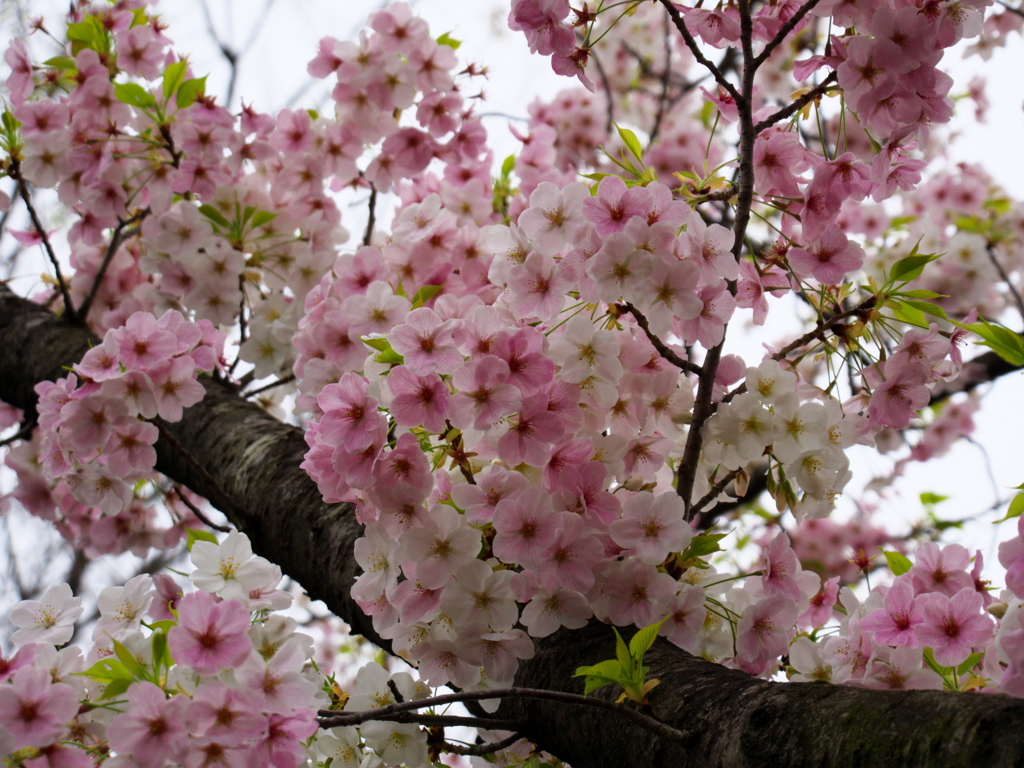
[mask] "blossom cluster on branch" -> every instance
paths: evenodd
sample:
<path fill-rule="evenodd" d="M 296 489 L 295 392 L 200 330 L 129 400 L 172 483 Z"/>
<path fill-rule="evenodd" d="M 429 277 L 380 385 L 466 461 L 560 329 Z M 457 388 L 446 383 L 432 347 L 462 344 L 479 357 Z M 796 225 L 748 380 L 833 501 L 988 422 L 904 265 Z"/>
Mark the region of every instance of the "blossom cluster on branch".
<path fill-rule="evenodd" d="M 926 175 L 927 154 L 953 110 L 952 80 L 937 68 L 945 49 L 982 33 L 985 2 L 787 2 L 707 8 L 635 1 L 572 11 L 564 0 L 514 0 L 508 21 L 556 70 L 589 86 L 532 106 L 521 149 L 495 172 L 485 129 L 466 90 L 482 70 L 458 64 L 456 40 L 434 37 L 403 3 L 376 12 L 357 43 L 324 38 L 307 71 L 332 86 L 330 111 L 231 112 L 212 97 L 142 0 L 76 5 L 57 55 L 35 64 L 23 40 L 8 47 L 10 108 L 3 114 L 4 173 L 25 205 L 54 273 L 35 297 L 103 337 L 63 380 L 38 384 L 36 412 L 5 454 L 20 483 L 10 496 L 90 556 L 190 544 L 193 592 L 161 573 L 101 592 L 89 657 L 68 643 L 83 609 L 66 585 L 14 609 L 18 652 L 0 666 L 0 744 L 12 765 L 275 765 L 423 765 L 458 746 L 445 741 L 441 715 L 405 715 L 317 732 L 316 709 L 355 712 L 427 699 L 438 686 L 496 694 L 479 705 L 491 714 L 540 639 L 593 622 L 649 629 L 685 651 L 752 674 L 889 689 L 927 688 L 1024 694 L 1024 526 L 999 548 L 1008 588 L 994 601 L 979 552 L 925 541 L 908 560 L 899 541 L 886 555 L 894 581 L 854 592 L 887 534 L 829 519 L 852 476 L 848 451 L 856 445 L 886 449 L 902 430 L 923 427 L 905 462 L 933 459 L 973 429 L 973 396 L 930 408 L 973 374 L 960 349 L 973 331 L 1014 366 L 1024 365 L 1024 344 L 996 321 L 1017 302 L 1024 265 L 1024 210 L 972 165 Z M 244 395 L 266 378 L 306 427 L 305 468 L 327 503 L 349 502 L 361 525 L 353 599 L 419 677 L 364 666 L 347 692 L 312 666 L 312 644 L 281 612 L 291 604 L 277 567 L 255 555 L 243 533 L 199 534 L 202 503 L 155 473 L 156 443 L 203 395 L 202 375 L 226 381 Z M 743 572 L 713 560 L 727 533 L 699 529 L 700 515 L 731 504 L 758 470 L 776 509 L 755 564 Z M 729 351 L 729 328 L 800 314 L 807 326 L 751 360 Z M 35 203 L 49 187 L 74 216 L 66 237 L 71 274 L 66 277 Z M 369 193 L 370 219 L 361 244 L 345 249 L 341 197 Z M 376 225 L 376 196 L 392 192 L 397 207 L 387 232 Z M 0 425 L 12 428 L 24 415 L 5 408 Z M 211 499 L 231 518 L 231 498 Z"/>

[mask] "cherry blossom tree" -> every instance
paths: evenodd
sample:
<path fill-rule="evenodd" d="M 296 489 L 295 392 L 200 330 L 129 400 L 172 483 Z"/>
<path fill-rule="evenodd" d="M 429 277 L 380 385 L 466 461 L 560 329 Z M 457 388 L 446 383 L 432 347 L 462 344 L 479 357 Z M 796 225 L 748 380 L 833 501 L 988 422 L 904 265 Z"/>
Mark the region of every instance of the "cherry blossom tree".
<path fill-rule="evenodd" d="M 36 282 L 20 293 L 0 282 L 0 426 L 8 486 L 0 504 L 49 522 L 85 563 L 102 557 L 166 555 L 95 595 L 55 582 L 11 610 L 12 646 L 0 659 L 0 749 L 8 766 L 421 766 L 433 763 L 519 765 L 1018 764 L 1024 705 L 1024 492 L 1005 501 L 1009 533 L 997 550 L 1003 573 L 986 572 L 983 554 L 942 540 L 940 524 L 899 535 L 850 510 L 857 451 L 897 452 L 887 483 L 971 435 L 986 383 L 1023 367 L 1024 210 L 980 167 L 941 160 L 956 99 L 985 110 L 983 88 L 958 86 L 939 66 L 954 45 L 982 57 L 1021 33 L 1024 10 L 983 0 L 735 2 L 714 7 L 654 0 L 571 6 L 564 0 L 512 0 L 507 24 L 570 85 L 552 100 L 535 102 L 508 158 L 495 158 L 482 117 L 484 71 L 400 2 L 375 11 L 356 41 L 323 37 L 307 68 L 331 92 L 327 109 L 226 107 L 170 39 L 173 33 L 145 0 L 75 3 L 62 25 L 41 21 L 7 46 L 1 205 L 10 236 L 43 256 Z M 301 628 L 284 574 L 337 617 Z M 339 619 L 382 655 L 341 653 Z M 774 334 L 758 351 L 735 345 L 738 332 L 761 328 Z M 344 206 L 354 199 L 368 210 L 355 232 Z"/>

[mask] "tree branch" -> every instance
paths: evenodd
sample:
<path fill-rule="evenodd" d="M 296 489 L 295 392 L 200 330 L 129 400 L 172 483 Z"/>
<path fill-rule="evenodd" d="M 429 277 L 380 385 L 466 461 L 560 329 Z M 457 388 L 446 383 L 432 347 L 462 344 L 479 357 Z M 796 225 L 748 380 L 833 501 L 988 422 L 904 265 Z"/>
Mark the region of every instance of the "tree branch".
<path fill-rule="evenodd" d="M 686 45 L 698 63 L 709 71 L 715 79 L 738 103 L 744 98 L 719 68 L 704 55 L 696 41 L 688 29 L 684 19 L 672 0 L 658 0 L 666 9 L 670 18 L 683 38 Z"/>
<path fill-rule="evenodd" d="M 625 307 L 636 320 L 638 325 L 661 356 L 673 365 L 684 371 L 698 375 L 701 373 L 701 367 L 680 357 L 655 334 L 650 330 L 648 321 L 641 311 L 628 302 Z"/>
<path fill-rule="evenodd" d="M 417 700 L 397 703 L 366 711 L 339 714 L 328 710 L 320 710 L 320 723 L 323 728 L 356 725 L 372 720 L 390 719 L 393 715 L 446 704 L 472 702 L 496 699 L 532 699 L 550 701 L 572 706 L 592 707 L 611 712 L 633 722 L 654 735 L 681 743 L 688 739 L 684 733 L 636 709 L 599 698 L 559 691 L 512 687 L 480 691 L 445 694 Z"/>
<path fill-rule="evenodd" d="M 650 692 L 651 711 L 667 725 L 685 734 L 685 745 L 650 733 L 614 711 L 532 699 L 505 699 L 495 717 L 522 723 L 522 733 L 541 748 L 579 767 L 609 768 L 633 765 L 655 768 L 787 766 L 941 765 L 945 766 L 1018 766 L 1023 756 L 1019 735 L 1024 729 L 1024 701 L 1003 695 L 960 694 L 935 691 L 878 691 L 827 684 L 776 684 L 694 657 L 659 639 L 644 658 L 661 683 Z M 167 428 L 245 513 L 239 524 L 252 540 L 254 551 L 276 563 L 357 632 L 388 650 L 391 644 L 380 636 L 349 594 L 359 570 L 353 548 L 362 531 L 348 504 L 327 505 L 300 465 L 307 448 L 300 429 L 281 423 L 226 385 L 203 376 L 207 396 Z M 0 287 L 0 399 L 29 413 L 35 412 L 35 383 L 60 377 L 98 340 L 87 331 Z M 535 642 L 535 657 L 520 664 L 515 687 L 579 693 L 581 682 L 571 677 L 574 668 L 615 657 L 615 639 L 608 626 L 595 622 L 579 630 L 562 630 Z M 209 499 L 214 493 L 209 481 L 162 438 L 157 444 L 158 470 Z M 618 693 L 608 688 L 588 695 L 611 702 Z"/>
<path fill-rule="evenodd" d="M 782 25 L 772 40 L 768 42 L 763 50 L 752 63 L 755 70 L 761 66 L 771 55 L 777 47 L 783 43 L 788 36 L 814 7 L 818 5 L 821 0 L 808 0 L 797 11 L 791 18 Z"/>
<path fill-rule="evenodd" d="M 12 157 L 8 173 L 16 181 L 19 194 L 24 202 L 33 224 L 42 241 L 46 253 L 55 271 L 56 280 L 69 317 L 77 320 L 78 316 L 72 302 L 69 289 L 62 274 L 57 257 L 44 227 L 32 202 L 30 193 L 26 182 L 20 172 L 20 162 Z"/>
<path fill-rule="evenodd" d="M 824 95 L 838 79 L 837 72 L 833 71 L 820 83 L 785 107 L 758 123 L 754 128 L 755 134 L 759 134 L 767 128 L 797 113 L 808 104 Z"/>
<path fill-rule="evenodd" d="M 148 213 L 150 209 L 146 208 L 126 220 L 120 220 L 111 237 L 110 241 L 87 296 L 78 310 L 78 316 L 81 322 L 86 322 L 91 307 L 98 293 L 110 263 L 123 242 L 138 232 L 138 228 L 131 232 L 126 232 L 126 228 L 141 221 Z"/>

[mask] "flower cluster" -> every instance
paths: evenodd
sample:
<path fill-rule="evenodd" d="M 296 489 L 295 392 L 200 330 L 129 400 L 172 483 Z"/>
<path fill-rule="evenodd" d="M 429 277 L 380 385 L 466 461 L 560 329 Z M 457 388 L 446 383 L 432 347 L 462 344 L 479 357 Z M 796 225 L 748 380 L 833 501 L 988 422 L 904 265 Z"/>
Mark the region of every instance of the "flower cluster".
<path fill-rule="evenodd" d="M 97 596 L 99 618 L 93 629 L 94 648 L 86 656 L 78 646 L 57 647 L 69 641 L 83 608 L 66 583 L 52 587 L 37 601 L 22 602 L 12 614 L 17 652 L 3 662 L 0 674 L 0 751 L 21 765 L 51 764 L 85 768 L 112 755 L 118 764 L 158 768 L 170 762 L 180 765 L 237 764 L 254 761 L 279 768 L 293 768 L 307 761 L 306 741 L 317 730 L 316 709 L 329 703 L 320 679 L 309 665 L 313 639 L 296 631 L 296 621 L 277 613 L 291 605 L 291 595 L 276 588 L 281 576 L 280 568 L 254 555 L 244 534 L 231 533 L 222 543 L 200 539 L 193 544 L 191 581 L 197 590 L 187 592 L 169 575 L 138 575 L 121 587 L 108 587 Z"/>
<path fill-rule="evenodd" d="M 1014 292 L 993 289 L 999 276 L 1022 275 L 1024 216 L 969 165 L 920 184 L 932 128 L 950 118 L 949 80 L 936 69 L 943 49 L 980 31 L 982 3 L 821 2 L 812 11 L 848 31 L 777 80 L 696 90 L 684 75 L 701 50 L 676 39 L 661 62 L 662 8 L 633 7 L 616 22 L 561 0 L 513 0 L 509 21 L 556 70 L 582 80 L 595 31 L 612 47 L 603 95 L 570 90 L 532 106 L 520 152 L 493 182 L 484 126 L 463 94 L 452 40 L 434 37 L 403 3 L 376 12 L 357 44 L 325 37 L 307 71 L 332 83 L 332 114 L 285 109 L 275 116 L 217 105 L 140 2 L 77 9 L 63 54 L 38 67 L 18 40 L 6 52 L 12 106 L 0 131 L 13 179 L 55 189 L 75 215 L 68 237 L 72 268 L 63 310 L 105 335 L 64 380 L 39 384 L 38 431 L 6 454 L 21 483 L 14 497 L 91 555 L 175 544 L 191 518 L 157 531 L 149 498 L 161 421 L 175 421 L 204 395 L 199 372 L 250 381 L 293 372 L 296 413 L 306 420 L 305 468 L 327 503 L 350 502 L 363 526 L 352 597 L 422 680 L 371 664 L 360 670 L 343 708 L 352 713 L 428 696 L 428 685 L 487 691 L 511 684 L 537 639 L 596 621 L 650 627 L 684 650 L 756 675 L 773 675 L 787 655 L 793 678 L 886 688 L 994 689 L 1024 696 L 1024 531 L 999 549 L 1009 589 L 996 604 L 966 548 L 923 543 L 912 561 L 888 551 L 895 581 L 858 596 L 847 586 L 891 537 L 875 528 L 827 520 L 851 477 L 848 449 L 904 431 L 964 367 L 959 347 L 982 310 L 996 317 Z M 235 532 L 219 544 L 191 530 L 194 593 L 161 574 L 102 591 L 90 658 L 66 644 L 83 609 L 65 584 L 14 610 L 16 654 L 0 666 L 0 747 L 21 761 L 82 766 L 105 759 L 145 766 L 235 764 L 426 765 L 438 747 L 418 725 L 378 722 L 337 729 L 313 741 L 316 709 L 344 699 L 311 670 L 312 643 L 282 614 L 291 597 L 277 588 L 281 573 Z M 769 524 L 756 570 L 732 574 L 710 562 L 724 534 L 698 532 L 697 517 L 740 489 L 759 463 L 778 511 L 797 516 L 790 536 Z M 749 361 L 724 351 L 729 324 L 762 324 L 783 299 L 799 297 L 814 329 Z M 819 114 L 817 141 L 775 104 L 823 67 L 845 92 L 842 115 Z M 394 194 L 398 206 L 388 232 L 368 227 L 361 246 L 344 253 L 339 195 L 355 190 Z M 926 424 L 907 460 L 926 460 L 972 429 L 973 400 L 954 400 Z M 698 45 L 726 48 L 744 36 L 738 9 L 676 8 Z M 749 42 L 779 59 L 779 34 L 811 27 L 793 2 L 757 6 Z M 728 137 L 742 113 L 742 173 L 728 181 Z M 610 139 L 613 113 L 650 128 L 648 148 L 626 128 Z M 238 324 L 238 358 L 224 360 L 224 341 Z M 0 427 L 12 427 L 19 415 L 4 407 Z M 751 212 L 767 225 L 733 224 Z"/>
<path fill-rule="evenodd" d="M 200 401 L 205 391 L 197 375 L 220 369 L 225 335 L 207 320 L 189 322 L 178 312 L 170 309 L 158 319 L 146 311 L 132 314 L 122 327 L 109 331 L 101 344 L 89 350 L 66 378 L 37 385 L 39 431 L 34 441 L 24 443 L 7 456 L 7 464 L 16 471 L 23 489 L 15 496 L 38 515 L 57 521 L 64 535 L 80 547 L 95 554 L 134 548 L 144 552 L 149 546 L 172 546 L 182 535 L 181 527 L 159 532 L 138 501 L 139 483 L 154 479 L 159 428 L 153 421 L 179 422 L 184 409 Z M 133 528 L 136 540 L 124 535 Z"/>

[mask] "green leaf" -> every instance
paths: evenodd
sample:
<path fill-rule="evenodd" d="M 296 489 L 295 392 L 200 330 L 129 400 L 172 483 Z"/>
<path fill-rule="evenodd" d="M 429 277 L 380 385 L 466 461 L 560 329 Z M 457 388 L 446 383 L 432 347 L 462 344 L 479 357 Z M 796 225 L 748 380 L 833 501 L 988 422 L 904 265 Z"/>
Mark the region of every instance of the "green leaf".
<path fill-rule="evenodd" d="M 920 500 L 923 505 L 930 506 L 940 503 L 948 499 L 948 496 L 928 492 L 920 493 Z"/>
<path fill-rule="evenodd" d="M 983 659 L 985 655 L 983 652 L 974 652 L 967 659 L 956 668 L 958 675 L 965 675 Z"/>
<path fill-rule="evenodd" d="M 946 667 L 941 665 L 935 660 L 933 651 L 930 647 L 926 647 L 923 652 L 923 657 L 926 664 L 934 671 L 946 678 L 952 671 L 952 667 Z"/>
<path fill-rule="evenodd" d="M 1014 496 L 1009 505 L 1006 515 L 994 523 L 1000 523 L 1020 516 L 1024 511 L 1024 491 Z"/>
<path fill-rule="evenodd" d="M 919 277 L 926 265 L 940 257 L 943 254 L 918 254 L 916 244 L 910 255 L 898 261 L 894 264 L 890 273 L 890 279 L 895 282 L 909 282 Z"/>
<path fill-rule="evenodd" d="M 703 557 L 721 550 L 718 542 L 729 534 L 721 533 L 714 534 L 704 533 L 693 538 L 689 547 L 681 554 L 681 559 L 685 561 L 686 559 Z"/>
<path fill-rule="evenodd" d="M 895 299 L 890 299 L 886 304 L 892 311 L 894 319 L 898 321 L 924 328 L 928 328 L 929 324 L 929 320 L 923 312 L 906 302 Z"/>
<path fill-rule="evenodd" d="M 84 48 L 100 51 L 105 48 L 102 29 L 97 26 L 98 21 L 96 17 L 90 16 L 83 21 L 69 25 L 67 29 L 67 37 L 72 43 L 72 52 L 75 57 Z"/>
<path fill-rule="evenodd" d="M 361 337 L 363 343 L 375 350 L 382 352 L 391 349 L 390 344 L 386 338 L 375 338 Z"/>
<path fill-rule="evenodd" d="M 115 95 L 118 100 L 126 104 L 142 109 L 154 109 L 157 107 L 155 98 L 150 92 L 137 83 L 120 83 L 115 85 Z"/>
<path fill-rule="evenodd" d="M 656 623 L 640 629 L 630 640 L 629 649 L 631 654 L 638 662 L 642 660 L 646 652 L 651 646 L 657 637 L 660 628 L 666 619 L 662 619 Z"/>
<path fill-rule="evenodd" d="M 196 101 L 197 97 L 205 94 L 205 83 L 207 75 L 200 78 L 187 80 L 178 88 L 176 99 L 176 103 L 179 109 L 183 109 L 189 107 Z"/>
<path fill-rule="evenodd" d="M 402 365 L 404 362 L 404 357 L 392 349 L 389 349 L 373 357 L 373 361 L 381 364 L 390 365 Z"/>
<path fill-rule="evenodd" d="M 635 661 L 630 652 L 618 629 L 613 627 L 616 638 L 616 657 L 619 664 L 625 675 L 630 675 L 634 670 L 635 666 Z"/>
<path fill-rule="evenodd" d="M 8 134 L 14 134 L 22 124 L 15 118 L 12 112 L 8 111 L 4 111 L 2 114 L 2 120 L 4 128 Z"/>
<path fill-rule="evenodd" d="M 188 65 L 187 59 L 182 59 L 168 66 L 163 76 L 163 91 L 165 99 L 169 99 L 180 87 L 184 81 Z"/>
<path fill-rule="evenodd" d="M 593 666 L 577 668 L 574 677 L 586 676 L 584 695 L 605 686 L 617 683 L 621 684 L 622 673 L 621 666 L 617 660 L 609 659 Z"/>
<path fill-rule="evenodd" d="M 113 643 L 116 656 L 121 661 L 134 677 L 144 679 L 148 677 L 147 671 L 134 656 L 121 642 L 114 640 Z"/>
<path fill-rule="evenodd" d="M 638 138 L 633 131 L 621 127 L 616 124 L 616 128 L 620 137 L 624 143 L 626 147 L 635 158 L 642 163 L 642 147 Z"/>
<path fill-rule="evenodd" d="M 259 210 L 255 212 L 252 218 L 251 225 L 252 229 L 258 228 L 268 223 L 278 215 L 269 211 Z"/>
<path fill-rule="evenodd" d="M 125 665 L 118 659 L 111 657 L 107 657 L 95 663 L 87 669 L 80 673 L 76 673 L 94 680 L 98 682 L 103 682 L 115 680 L 124 680 L 133 681 L 134 677 Z"/>
<path fill-rule="evenodd" d="M 613 679 L 618 679 L 621 675 L 621 667 L 618 661 L 610 659 L 591 666 L 579 666 L 573 676 L 578 677 L 588 675 L 592 675 L 606 677 Z"/>
<path fill-rule="evenodd" d="M 514 168 L 516 158 L 514 154 L 511 154 L 505 158 L 501 167 L 501 175 L 504 177 L 508 177 Z"/>
<path fill-rule="evenodd" d="M 196 541 L 205 541 L 217 544 L 218 540 L 212 532 L 200 529 L 191 528 L 187 528 L 187 549 L 191 552 Z"/>
<path fill-rule="evenodd" d="M 213 223 L 225 230 L 230 230 L 231 224 L 227 218 L 216 208 L 210 204 L 199 205 L 199 211 Z"/>
<path fill-rule="evenodd" d="M 923 299 L 948 298 L 948 295 L 944 295 L 930 290 L 922 289 L 915 289 L 901 292 L 898 295 L 902 297 L 914 299 Z"/>
<path fill-rule="evenodd" d="M 169 651 L 167 639 L 167 632 L 155 632 L 152 636 L 152 654 L 153 662 L 158 670 L 160 667 L 169 668 L 173 665 L 173 659 Z"/>
<path fill-rule="evenodd" d="M 899 576 L 909 571 L 913 567 L 911 562 L 904 554 L 894 551 L 882 551 L 890 568 L 890 569 L 895 576 Z"/>
<path fill-rule="evenodd" d="M 135 680 L 129 680 L 119 679 L 111 682 L 106 686 L 103 693 L 99 699 L 109 699 L 118 697 L 124 694 Z"/>
<path fill-rule="evenodd" d="M 981 344 L 990 348 L 994 351 L 1003 359 L 1015 366 L 1024 366 L 1024 337 L 1002 326 L 984 320 L 970 325 L 956 324 L 960 327 L 970 330 L 983 338 Z"/>
<path fill-rule="evenodd" d="M 449 33 L 445 33 L 438 37 L 436 41 L 439 45 L 443 45 L 451 47 L 453 50 L 457 50 L 461 46 L 462 42 L 456 39 L 451 37 Z"/>
<path fill-rule="evenodd" d="M 412 298 L 412 308 L 415 309 L 421 307 L 428 301 L 438 295 L 444 289 L 444 285 L 425 285 L 418 289 Z"/>
<path fill-rule="evenodd" d="M 906 300 L 903 304 L 911 306 L 919 310 L 920 312 L 945 319 L 947 318 L 945 310 L 936 305 L 926 301 L 910 300 Z"/>
<path fill-rule="evenodd" d="M 52 68 L 64 70 L 77 70 L 77 62 L 72 58 L 64 56 L 55 56 L 43 62 L 43 65 Z"/>

